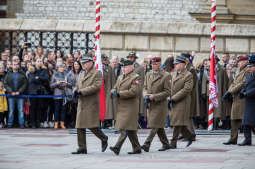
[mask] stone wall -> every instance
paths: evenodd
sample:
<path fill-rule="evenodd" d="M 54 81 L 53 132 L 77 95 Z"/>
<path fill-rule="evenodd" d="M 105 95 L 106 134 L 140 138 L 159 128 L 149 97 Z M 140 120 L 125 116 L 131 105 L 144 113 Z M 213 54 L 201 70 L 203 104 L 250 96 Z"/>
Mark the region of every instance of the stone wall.
<path fill-rule="evenodd" d="M 102 20 L 119 21 L 153 21 L 151 22 L 160 21 L 175 21 L 196 22 L 188 13 L 192 11 L 200 12 L 206 4 L 207 0 L 102 0 L 101 4 L 101 8 Z M 24 12 L 19 12 L 16 14 L 17 18 L 34 19 L 44 18 L 47 19 L 69 19 L 86 20 L 95 19 L 95 0 L 31 0 L 24 0 Z"/>
<path fill-rule="evenodd" d="M 7 17 L 10 18 L 16 18 L 16 13 L 23 13 L 23 1 L 25 0 L 7 0 Z"/>
<path fill-rule="evenodd" d="M 209 57 L 210 43 L 210 24 L 184 23 L 172 23 L 168 22 L 151 24 L 147 22 L 117 22 L 103 21 L 101 24 L 102 35 L 101 44 L 101 50 L 110 56 L 116 55 L 124 58 L 132 50 L 136 51 L 140 56 L 139 62 L 149 55 L 155 55 L 160 56 L 164 59 L 169 55 L 176 55 L 182 52 L 190 52 L 194 51 L 196 54 L 195 62 L 200 62 L 205 57 Z M 248 54 L 255 53 L 255 25 L 220 24 L 218 24 L 216 34 L 216 53 L 220 56 L 225 52 L 230 52 L 231 55 Z M 0 31 L 14 30 L 33 31 L 59 31 L 90 32 L 94 32 L 94 21 L 76 20 L 55 20 L 7 19 L 0 19 Z"/>

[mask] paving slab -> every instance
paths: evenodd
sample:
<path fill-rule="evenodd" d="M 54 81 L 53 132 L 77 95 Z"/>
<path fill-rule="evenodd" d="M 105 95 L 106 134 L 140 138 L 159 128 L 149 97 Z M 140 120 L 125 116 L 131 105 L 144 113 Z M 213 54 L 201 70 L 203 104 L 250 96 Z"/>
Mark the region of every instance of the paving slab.
<path fill-rule="evenodd" d="M 123 146 L 119 156 L 114 155 L 108 148 L 103 154 L 101 151 L 101 141 L 88 131 L 87 138 L 87 143 L 88 155 L 72 155 L 71 152 L 76 150 L 77 146 L 77 140 L 75 132 L 71 132 L 67 130 L 41 129 L 0 129 L 0 169 L 74 169 L 170 169 L 245 169 L 255 169 L 255 143 L 251 146 L 246 146 L 242 147 L 235 145 L 225 146 L 222 143 L 228 140 L 229 136 L 225 134 L 213 135 L 197 135 L 197 140 L 190 147 L 185 148 L 187 142 L 179 141 L 176 149 L 163 152 L 156 151 L 162 146 L 157 136 L 155 137 L 151 146 L 150 152 L 144 152 L 138 155 L 128 155 L 127 152 L 132 150 L 129 140 L 127 139 Z M 113 146 L 117 141 L 119 134 L 115 134 L 112 130 L 104 130 L 109 137 L 109 146 Z M 142 129 L 138 131 L 138 135 L 140 144 L 144 142 L 150 131 Z M 170 140 L 172 133 L 172 129 L 167 129 L 166 132 Z M 242 133 L 239 137 L 239 143 L 244 138 Z M 253 141 L 255 138 L 253 135 Z"/>

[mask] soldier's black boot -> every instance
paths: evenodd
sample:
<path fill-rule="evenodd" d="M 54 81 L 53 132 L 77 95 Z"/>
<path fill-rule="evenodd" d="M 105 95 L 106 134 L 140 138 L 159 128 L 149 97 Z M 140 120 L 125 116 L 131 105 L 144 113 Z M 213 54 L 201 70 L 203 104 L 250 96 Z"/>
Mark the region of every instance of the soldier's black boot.
<path fill-rule="evenodd" d="M 189 139 L 187 144 L 186 147 L 186 148 L 190 146 L 191 145 L 193 141 L 192 142 L 192 138 L 190 139 Z"/>
<path fill-rule="evenodd" d="M 248 126 L 244 126 L 243 130 L 244 128 L 244 135 L 245 137 L 243 141 L 239 144 L 237 145 L 242 146 L 250 146 L 252 141 L 251 140 L 251 128 Z"/>
<path fill-rule="evenodd" d="M 251 146 L 251 139 L 246 138 L 239 144 L 237 145 L 241 146 Z"/>
<path fill-rule="evenodd" d="M 102 141 L 101 145 L 102 149 L 102 153 L 103 152 L 107 149 L 108 143 L 108 137 L 106 135 L 106 141 Z"/>
<path fill-rule="evenodd" d="M 169 149 L 176 149 L 176 145 L 172 144 L 171 143 Z"/>
<path fill-rule="evenodd" d="M 229 139 L 228 141 L 223 143 L 225 145 L 236 145 L 238 143 L 236 141 L 232 141 Z"/>
<path fill-rule="evenodd" d="M 86 149 L 82 149 L 80 148 L 78 149 L 77 150 L 77 151 L 70 153 L 73 154 L 87 154 L 87 150 Z"/>
<path fill-rule="evenodd" d="M 149 152 L 149 146 L 143 145 L 141 147 L 145 152 Z"/>
<path fill-rule="evenodd" d="M 132 152 L 128 152 L 128 154 L 141 154 L 141 150 L 133 150 Z"/>
<path fill-rule="evenodd" d="M 163 145 L 162 148 L 158 149 L 158 151 L 165 151 L 169 149 L 170 149 L 170 145 Z"/>
<path fill-rule="evenodd" d="M 110 150 L 114 152 L 116 155 L 119 155 L 120 149 L 116 147 L 110 147 Z"/>

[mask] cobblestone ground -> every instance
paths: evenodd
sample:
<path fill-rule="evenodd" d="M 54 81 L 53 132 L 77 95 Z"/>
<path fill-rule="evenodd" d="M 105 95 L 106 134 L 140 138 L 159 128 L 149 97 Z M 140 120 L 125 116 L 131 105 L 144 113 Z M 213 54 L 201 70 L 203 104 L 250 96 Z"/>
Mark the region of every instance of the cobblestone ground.
<path fill-rule="evenodd" d="M 88 155 L 73 155 L 69 154 L 76 149 L 77 142 L 75 134 L 69 134 L 68 130 L 38 129 L 2 129 L 0 132 L 0 169 L 86 169 L 160 169 L 158 168 L 197 169 L 251 169 L 255 169 L 255 145 L 251 146 L 241 147 L 236 145 L 226 146 L 221 143 L 228 140 L 228 135 L 198 135 L 197 140 L 189 148 L 185 148 L 186 142 L 178 141 L 178 148 L 174 150 L 170 150 L 163 152 L 156 151 L 161 147 L 159 140 L 156 136 L 149 153 L 144 153 L 137 155 L 128 155 L 127 152 L 131 150 L 130 142 L 126 140 L 119 156 L 114 155 L 108 148 L 103 154 L 101 151 L 101 142 L 92 134 L 87 135 Z M 119 135 L 107 130 L 105 131 L 109 138 L 109 146 L 114 145 Z M 140 143 L 142 144 L 148 134 L 149 130 L 140 130 L 138 133 Z M 171 130 L 167 130 L 168 138 L 171 138 Z M 243 138 L 242 133 L 239 137 L 239 143 Z M 253 135 L 253 140 L 255 139 Z"/>

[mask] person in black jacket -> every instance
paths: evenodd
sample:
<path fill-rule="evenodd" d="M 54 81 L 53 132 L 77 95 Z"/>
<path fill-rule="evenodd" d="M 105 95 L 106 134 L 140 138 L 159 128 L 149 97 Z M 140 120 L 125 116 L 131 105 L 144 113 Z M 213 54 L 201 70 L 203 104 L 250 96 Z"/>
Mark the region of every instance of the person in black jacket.
<path fill-rule="evenodd" d="M 49 76 L 47 70 L 47 69 L 42 68 L 42 65 L 43 63 L 41 58 L 37 58 L 35 63 L 35 67 L 31 66 L 29 68 L 28 79 L 29 85 L 28 90 L 28 94 L 33 95 L 41 95 L 46 94 L 46 90 L 45 85 L 48 81 Z M 41 116 L 46 112 L 43 112 L 44 108 L 43 109 L 44 103 L 43 105 L 44 101 L 42 98 L 30 98 L 30 100 L 31 106 L 30 104 L 31 120 L 32 128 L 40 127 L 39 126 L 41 118 Z"/>
<path fill-rule="evenodd" d="M 255 99 L 255 55 L 251 55 L 249 60 L 248 67 L 248 73 L 249 73 L 246 79 L 245 85 L 243 89 L 241 91 L 239 97 L 242 98 L 246 98 L 245 104 L 245 108 L 244 110 L 242 124 L 244 127 L 244 140 L 239 144 L 237 145 L 243 146 L 247 145 L 251 145 L 252 143 L 251 130 L 255 128 L 255 105 L 254 107 Z"/>
<path fill-rule="evenodd" d="M 19 121 L 19 124 L 21 128 L 24 128 L 24 118 L 23 107 L 24 99 L 19 97 L 19 95 L 23 94 L 25 91 L 27 87 L 27 79 L 24 73 L 19 68 L 19 63 L 17 62 L 13 62 L 12 65 L 12 70 L 10 70 L 7 74 L 4 79 L 4 86 L 8 94 L 12 95 L 12 97 L 9 97 L 8 102 L 9 108 L 8 127 L 8 128 L 12 127 L 13 124 L 14 114 L 15 105 L 17 105 Z"/>

